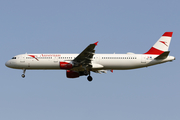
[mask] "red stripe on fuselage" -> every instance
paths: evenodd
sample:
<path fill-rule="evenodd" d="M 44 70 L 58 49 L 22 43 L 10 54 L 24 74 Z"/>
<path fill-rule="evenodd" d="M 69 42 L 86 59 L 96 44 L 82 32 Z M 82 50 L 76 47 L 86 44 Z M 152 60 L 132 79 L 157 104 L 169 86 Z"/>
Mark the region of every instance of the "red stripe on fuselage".
<path fill-rule="evenodd" d="M 159 55 L 165 52 L 160 50 L 159 50 L 153 47 L 147 52 L 143 54 L 148 54 Z"/>
<path fill-rule="evenodd" d="M 38 61 L 40 61 L 33 55 L 27 55 L 34 58 Z"/>

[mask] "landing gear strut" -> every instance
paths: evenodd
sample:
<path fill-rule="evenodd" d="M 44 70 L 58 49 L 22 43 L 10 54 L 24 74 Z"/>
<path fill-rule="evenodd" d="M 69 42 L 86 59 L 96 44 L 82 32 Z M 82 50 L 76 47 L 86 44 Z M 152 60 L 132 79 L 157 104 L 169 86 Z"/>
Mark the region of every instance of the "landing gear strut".
<path fill-rule="evenodd" d="M 85 75 L 88 75 L 89 73 L 86 69 L 84 72 Z"/>
<path fill-rule="evenodd" d="M 23 79 L 25 76 L 26 69 L 23 69 L 23 74 L 21 75 Z"/>
<path fill-rule="evenodd" d="M 90 75 L 90 70 L 89 72 L 89 76 L 87 78 L 90 83 L 93 79 Z"/>

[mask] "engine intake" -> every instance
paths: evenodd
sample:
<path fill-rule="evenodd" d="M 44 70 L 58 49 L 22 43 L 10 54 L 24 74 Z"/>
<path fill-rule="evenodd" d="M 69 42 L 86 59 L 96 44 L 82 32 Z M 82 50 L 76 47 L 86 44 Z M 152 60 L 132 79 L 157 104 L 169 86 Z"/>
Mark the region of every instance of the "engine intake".
<path fill-rule="evenodd" d="M 60 69 L 71 69 L 73 65 L 71 63 L 65 62 L 60 62 Z"/>

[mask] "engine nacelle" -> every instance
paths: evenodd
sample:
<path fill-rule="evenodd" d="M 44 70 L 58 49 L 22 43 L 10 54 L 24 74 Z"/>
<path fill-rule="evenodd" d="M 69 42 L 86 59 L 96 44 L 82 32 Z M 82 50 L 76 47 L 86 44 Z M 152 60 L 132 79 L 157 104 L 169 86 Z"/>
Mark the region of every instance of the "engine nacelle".
<path fill-rule="evenodd" d="M 70 69 L 74 66 L 70 63 L 66 62 L 60 62 L 60 69 Z"/>
<path fill-rule="evenodd" d="M 66 73 L 67 78 L 76 78 L 80 76 L 79 73 L 80 72 L 70 71 L 72 70 L 67 70 Z"/>

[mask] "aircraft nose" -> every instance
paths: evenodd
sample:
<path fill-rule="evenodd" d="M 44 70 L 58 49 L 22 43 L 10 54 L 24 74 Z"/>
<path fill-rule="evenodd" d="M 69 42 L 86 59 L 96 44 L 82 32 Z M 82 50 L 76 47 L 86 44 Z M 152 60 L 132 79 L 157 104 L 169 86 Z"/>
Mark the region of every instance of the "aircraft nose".
<path fill-rule="evenodd" d="M 8 61 L 4 64 L 8 67 L 10 67 L 11 62 L 9 61 Z"/>

